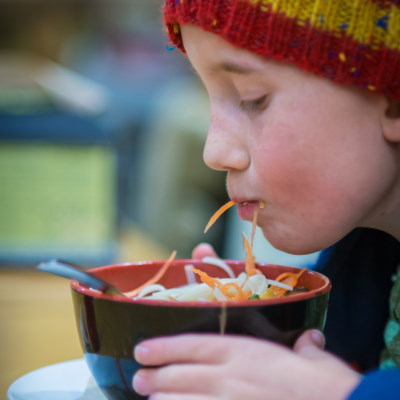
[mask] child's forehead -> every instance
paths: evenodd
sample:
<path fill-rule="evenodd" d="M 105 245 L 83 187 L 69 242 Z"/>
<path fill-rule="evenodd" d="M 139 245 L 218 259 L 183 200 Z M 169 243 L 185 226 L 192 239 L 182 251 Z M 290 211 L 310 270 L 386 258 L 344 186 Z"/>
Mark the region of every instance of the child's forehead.
<path fill-rule="evenodd" d="M 254 73 L 276 69 L 281 64 L 269 59 L 234 45 L 217 35 L 213 34 L 193 25 L 188 24 L 181 27 L 181 33 L 186 52 L 190 57 L 192 53 L 192 49 L 196 48 L 194 52 L 198 55 L 199 60 L 208 64 L 208 69 L 212 72 L 230 72 L 238 74 L 247 74 Z"/>

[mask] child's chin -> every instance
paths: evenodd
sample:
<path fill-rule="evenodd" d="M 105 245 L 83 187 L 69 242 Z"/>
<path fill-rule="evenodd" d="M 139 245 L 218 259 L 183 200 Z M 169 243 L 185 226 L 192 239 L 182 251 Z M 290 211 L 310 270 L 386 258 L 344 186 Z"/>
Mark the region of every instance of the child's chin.
<path fill-rule="evenodd" d="M 270 232 L 267 228 L 266 230 L 262 229 L 264 236 L 273 247 L 278 250 L 289 254 L 298 255 L 304 255 L 314 253 L 322 250 L 330 246 L 332 243 L 323 244 L 318 240 L 312 239 L 305 236 L 296 234 L 294 235 L 286 234 L 284 235 L 280 234 L 276 234 L 276 232 Z"/>

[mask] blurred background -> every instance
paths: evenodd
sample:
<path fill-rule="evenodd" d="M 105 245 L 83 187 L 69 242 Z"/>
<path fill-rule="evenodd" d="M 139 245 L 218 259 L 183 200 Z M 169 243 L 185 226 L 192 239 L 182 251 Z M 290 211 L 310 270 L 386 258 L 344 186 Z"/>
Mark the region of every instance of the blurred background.
<path fill-rule="evenodd" d="M 218 253 L 227 258 L 243 258 L 240 231 L 250 229 L 235 216 L 235 211 L 228 212 L 204 237 L 203 229 L 213 212 L 228 200 L 225 189 L 224 174 L 209 170 L 202 162 L 202 150 L 208 126 L 208 100 L 205 92 L 183 55 L 169 44 L 162 23 L 162 0 L 0 0 L 0 349 L 0 398 L 4 398 L 8 386 L 21 375 L 45 365 L 81 357 L 67 280 L 38 273 L 33 269 L 38 262 L 54 257 L 61 258 L 89 267 L 121 262 L 166 258 L 176 248 L 179 258 L 190 257 L 192 248 L 201 241 L 212 242 Z M 277 252 L 263 241 L 259 245 L 256 237 L 256 254 L 258 261 L 292 264 L 301 264 L 308 261 Z"/>
<path fill-rule="evenodd" d="M 208 170 L 202 163 L 202 146 L 207 129 L 208 111 L 207 98 L 183 56 L 176 50 L 171 50 L 163 30 L 160 0 L 21 0 L 13 1 L 1 0 L 0 5 L 0 172 L 0 258 L 2 262 L 30 264 L 47 257 L 55 256 L 90 265 L 111 263 L 124 258 L 120 242 L 139 226 L 142 231 L 167 249 L 179 247 L 181 257 L 189 257 L 191 249 L 199 240 L 203 226 L 210 214 L 226 197 L 223 186 L 223 175 Z M 210 235 L 210 240 L 219 240 L 218 228 Z"/>

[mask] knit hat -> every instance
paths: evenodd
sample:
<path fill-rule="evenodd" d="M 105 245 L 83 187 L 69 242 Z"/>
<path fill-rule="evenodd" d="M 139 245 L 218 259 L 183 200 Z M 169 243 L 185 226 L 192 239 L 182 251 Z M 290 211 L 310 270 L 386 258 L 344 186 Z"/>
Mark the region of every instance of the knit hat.
<path fill-rule="evenodd" d="M 207 31 L 217 34 L 233 45 L 277 61 L 289 62 L 302 69 L 333 80 L 339 83 L 353 85 L 400 101 L 400 0 L 166 0 L 164 7 L 165 20 L 170 40 L 175 46 L 184 51 L 179 25 L 193 24 Z"/>

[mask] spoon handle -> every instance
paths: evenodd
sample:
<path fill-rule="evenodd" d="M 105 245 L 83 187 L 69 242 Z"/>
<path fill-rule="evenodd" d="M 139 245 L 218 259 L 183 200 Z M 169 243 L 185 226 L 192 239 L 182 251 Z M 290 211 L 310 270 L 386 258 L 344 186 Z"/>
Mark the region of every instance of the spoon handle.
<path fill-rule="evenodd" d="M 55 259 L 49 261 L 40 263 L 37 267 L 38 270 L 50 273 L 56 275 L 75 280 L 89 287 L 100 291 L 104 293 L 111 294 L 121 294 L 121 292 L 112 285 L 95 276 L 90 274 L 83 270 L 79 267 L 71 263 L 60 260 Z"/>

